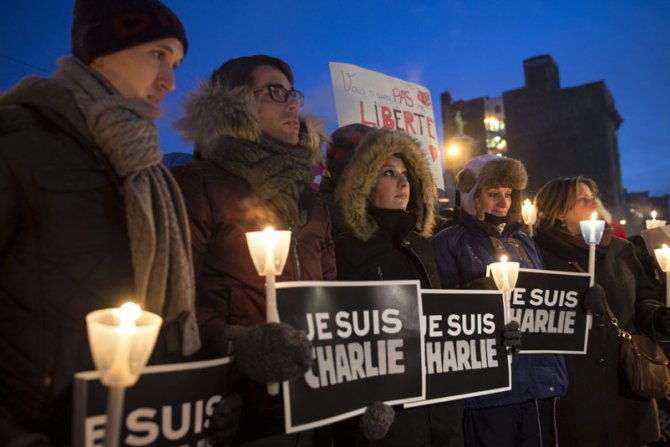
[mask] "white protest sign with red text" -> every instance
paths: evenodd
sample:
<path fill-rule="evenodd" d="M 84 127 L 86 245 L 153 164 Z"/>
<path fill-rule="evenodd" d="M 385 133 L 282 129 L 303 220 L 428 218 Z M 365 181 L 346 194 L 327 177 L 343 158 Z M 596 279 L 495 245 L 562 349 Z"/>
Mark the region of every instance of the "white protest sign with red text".
<path fill-rule="evenodd" d="M 443 188 L 442 166 L 433 110 L 431 95 L 426 87 L 346 63 L 330 62 L 330 69 L 339 126 L 357 123 L 375 127 L 404 131 L 418 140 L 429 157 L 434 178 L 438 187 Z"/>

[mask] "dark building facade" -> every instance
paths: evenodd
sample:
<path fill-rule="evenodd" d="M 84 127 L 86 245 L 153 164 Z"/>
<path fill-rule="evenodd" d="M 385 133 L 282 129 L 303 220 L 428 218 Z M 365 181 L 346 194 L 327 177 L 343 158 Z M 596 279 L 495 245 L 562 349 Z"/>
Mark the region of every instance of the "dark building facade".
<path fill-rule="evenodd" d="M 498 101 L 483 98 L 467 101 L 452 101 L 448 93 L 442 94 L 443 129 L 446 143 L 454 133 L 455 126 L 453 120 L 459 112 L 466 123 L 462 131 L 475 140 L 476 149 L 474 155 L 482 153 L 498 153 L 519 159 L 525 164 L 529 173 L 528 191 L 533 194 L 547 181 L 558 176 L 587 176 L 593 178 L 601 189 L 602 199 L 606 207 L 610 209 L 616 219 L 624 218 L 626 209 L 621 176 L 617 132 L 622 121 L 609 90 L 603 81 L 567 88 L 561 88 L 558 66 L 550 55 L 543 55 L 524 60 L 525 85 L 521 88 L 504 92 L 500 106 L 503 113 L 500 117 L 504 131 L 505 144 L 496 148 L 486 136 L 490 131 L 491 115 L 485 104 Z"/>

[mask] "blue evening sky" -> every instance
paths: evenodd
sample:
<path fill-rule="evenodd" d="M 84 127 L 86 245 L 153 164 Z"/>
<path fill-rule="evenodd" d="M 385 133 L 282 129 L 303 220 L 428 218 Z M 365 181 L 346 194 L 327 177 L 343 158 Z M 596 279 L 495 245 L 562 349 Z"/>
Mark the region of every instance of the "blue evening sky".
<path fill-rule="evenodd" d="M 179 116 L 183 95 L 224 61 L 237 56 L 263 53 L 281 57 L 291 64 L 296 74 L 296 87 L 306 94 L 305 110 L 324 119 L 330 132 L 337 127 L 328 61 L 346 62 L 425 85 L 432 94 L 440 136 L 439 94 L 449 90 L 455 100 L 500 96 L 503 91 L 523 86 L 523 59 L 549 53 L 559 65 L 562 87 L 604 80 L 612 93 L 624 121 L 620 129 L 619 139 L 624 187 L 631 191 L 648 191 L 656 195 L 670 192 L 670 0 L 580 0 L 545 1 L 541 0 L 500 1 L 468 0 L 419 1 L 371 0 L 356 1 L 240 0 L 165 0 L 184 22 L 191 47 L 177 74 L 178 88 L 164 104 L 164 115 L 160 122 L 162 145 L 166 152 L 191 150 L 170 127 Z M 0 27 L 0 91 L 5 90 L 27 73 L 48 74 L 54 70 L 57 56 L 68 54 L 72 0 L 2 0 Z"/>

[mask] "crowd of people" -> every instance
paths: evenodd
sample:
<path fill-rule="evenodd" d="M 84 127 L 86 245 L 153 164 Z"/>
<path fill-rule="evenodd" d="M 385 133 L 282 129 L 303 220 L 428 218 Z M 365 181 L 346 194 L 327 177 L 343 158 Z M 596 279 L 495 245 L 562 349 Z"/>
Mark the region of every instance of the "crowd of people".
<path fill-rule="evenodd" d="M 556 178 L 542 187 L 535 198 L 539 214 L 535 238 L 528 236 L 520 222 L 520 206 L 528 175 L 521 161 L 482 154 L 467 163 L 457 180 L 460 202 L 450 223 L 436 215 L 435 185 L 427 158 L 417 141 L 405 133 L 353 124 L 336 130 L 329 138 L 318 119 L 299 114 L 304 100 L 288 63 L 267 55 L 246 56 L 226 61 L 187 98 L 177 129 L 193 146 L 193 160 L 166 169 L 156 124 L 165 95 L 176 89 L 174 71 L 189 50 L 186 32 L 179 18 L 159 0 L 75 0 L 72 28 L 72 55 L 58 59 L 58 71 L 48 77 L 27 76 L 0 97 L 0 341 L 4 358 L 0 370 L 0 444 L 11 446 L 70 445 L 74 373 L 94 369 L 86 336 L 85 315 L 96 309 L 119 306 L 128 296 L 164 319 L 151 365 L 235 355 L 229 386 L 233 393 L 222 400 L 210 428 L 215 445 L 463 446 L 643 446 L 660 437 L 656 402 L 628 395 L 618 373 L 617 333 L 605 310 L 611 308 L 623 329 L 661 339 L 670 337 L 670 314 L 637 258 L 632 244 L 606 231 L 597 249 L 595 284 L 583 295 L 583 306 L 594 316 L 586 355 L 529 354 L 513 356 L 511 391 L 404 410 L 373 401 L 364 415 L 320 429 L 285 435 L 282 397 L 267 395 L 265 384 L 298 378 L 312 366 L 312 346 L 305 333 L 285 323 L 266 323 L 265 287 L 249 256 L 244 234 L 270 225 L 293 232 L 288 260 L 279 281 L 360 280 L 418 280 L 425 289 L 492 289 L 485 267 L 504 254 L 525 268 L 580 272 L 587 269 L 588 247 L 580 236 L 579 223 L 595 211 L 606 212 L 598 197 L 598 186 L 589 178 Z M 510 321 L 499 336 L 513 354 L 522 346 L 518 323 Z M 312 168 L 326 146 L 326 172 L 319 191 L 312 188 Z"/>

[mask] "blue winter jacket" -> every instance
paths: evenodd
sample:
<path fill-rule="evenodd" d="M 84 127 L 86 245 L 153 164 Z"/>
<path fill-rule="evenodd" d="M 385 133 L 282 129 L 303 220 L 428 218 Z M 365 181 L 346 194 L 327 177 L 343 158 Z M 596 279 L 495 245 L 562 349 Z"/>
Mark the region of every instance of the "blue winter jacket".
<path fill-rule="evenodd" d="M 521 231 L 521 225 L 517 223 L 507 224 L 501 235 L 494 225 L 478 220 L 461 210 L 458 217 L 458 223 L 438 233 L 432 240 L 434 253 L 443 288 L 464 288 L 472 281 L 485 276 L 487 264 L 498 261 L 502 255 L 507 255 L 509 261 L 519 262 L 522 268 L 543 269 L 543 263 L 533 240 Z M 512 365 L 512 390 L 483 396 L 466 399 L 465 404 L 466 409 L 494 407 L 565 395 L 567 391 L 567 374 L 564 360 L 561 355 L 547 354 L 522 354 L 513 356 Z"/>

